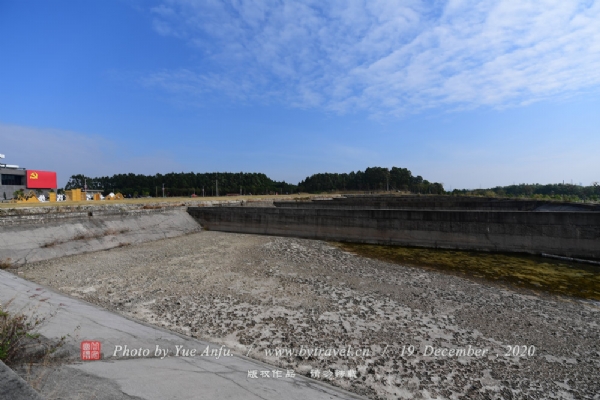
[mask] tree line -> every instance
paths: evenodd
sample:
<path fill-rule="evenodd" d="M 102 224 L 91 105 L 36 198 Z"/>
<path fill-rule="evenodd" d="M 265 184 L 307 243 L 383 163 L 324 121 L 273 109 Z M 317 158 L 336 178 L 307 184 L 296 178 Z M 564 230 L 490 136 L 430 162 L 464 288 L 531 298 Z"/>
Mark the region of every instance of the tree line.
<path fill-rule="evenodd" d="M 365 171 L 361 171 L 346 173 L 318 173 L 306 178 L 298 184 L 299 190 L 303 192 L 348 191 L 403 191 L 417 193 L 442 194 L 444 190 L 442 183 L 430 182 L 424 179 L 420 176 L 413 176 L 411 171 L 405 168 L 392 167 L 391 169 L 380 167 L 368 167 Z"/>
<path fill-rule="evenodd" d="M 281 181 L 273 180 L 262 173 L 182 173 L 174 173 L 150 175 L 134 174 L 117 174 L 110 177 L 88 177 L 82 174 L 71 176 L 64 190 L 87 187 L 92 190 L 102 190 L 104 195 L 119 192 L 127 196 L 162 196 L 163 183 L 165 188 L 165 196 L 188 196 L 192 194 L 210 196 L 218 195 L 237 194 L 279 194 L 303 192 L 316 193 L 339 191 L 404 191 L 418 193 L 444 194 L 443 184 L 430 182 L 419 176 L 413 176 L 409 169 L 393 167 L 391 169 L 379 167 L 371 167 L 363 171 L 344 173 L 317 173 L 307 178 L 296 185 Z"/>
<path fill-rule="evenodd" d="M 589 186 L 583 186 L 563 183 L 542 185 L 538 183 L 534 184 L 523 184 L 504 186 L 499 186 L 488 189 L 483 189 L 469 190 L 465 189 L 459 190 L 455 189 L 452 193 L 458 195 L 473 195 L 491 197 L 521 197 L 573 201 L 580 201 L 585 200 L 596 201 L 600 200 L 600 183 L 594 182 Z"/>
<path fill-rule="evenodd" d="M 313 193 L 355 191 L 369 192 L 374 191 L 399 191 L 426 194 L 446 194 L 442 183 L 430 182 L 420 176 L 414 176 L 409 169 L 394 167 L 390 169 L 381 167 L 370 167 L 362 171 L 346 173 L 319 173 L 311 175 L 296 185 L 281 181 L 276 181 L 261 173 L 214 173 L 175 173 L 147 175 L 129 173 L 95 178 L 80 174 L 71 176 L 64 189 L 83 188 L 86 184 L 88 189 L 102 190 L 104 195 L 119 192 L 127 196 L 162 196 L 163 183 L 165 190 L 165 196 L 188 196 L 192 194 L 210 196 L 218 195 L 237 194 L 253 194 L 258 195 L 306 192 Z M 585 186 L 561 183 L 557 184 L 522 184 L 496 187 L 487 189 L 455 189 L 450 193 L 454 195 L 468 195 L 494 197 L 520 197 L 574 201 L 600 201 L 600 183 L 594 182 L 589 186 Z"/>
<path fill-rule="evenodd" d="M 150 175 L 134 174 L 117 174 L 110 177 L 90 177 L 80 174 L 71 176 L 64 190 L 76 188 L 83 188 L 87 185 L 87 189 L 102 190 L 104 195 L 111 192 L 115 193 L 119 192 L 127 196 L 138 197 L 154 196 L 163 197 L 163 184 L 165 189 L 165 196 L 189 196 L 193 194 L 211 196 L 233 194 L 260 194 L 291 193 L 297 191 L 297 186 L 284 182 L 274 181 L 262 173 L 185 173 L 174 173 Z"/>

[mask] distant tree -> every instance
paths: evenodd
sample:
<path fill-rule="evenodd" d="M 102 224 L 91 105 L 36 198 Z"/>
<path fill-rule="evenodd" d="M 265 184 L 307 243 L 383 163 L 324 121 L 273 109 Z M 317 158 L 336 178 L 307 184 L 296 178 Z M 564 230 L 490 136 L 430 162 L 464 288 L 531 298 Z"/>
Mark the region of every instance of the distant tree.
<path fill-rule="evenodd" d="M 65 190 L 75 189 L 77 188 L 84 189 L 86 184 L 88 189 L 102 189 L 101 180 L 98 178 L 91 178 L 81 174 L 76 175 L 72 175 L 69 180 L 65 187 Z"/>
<path fill-rule="evenodd" d="M 318 173 L 306 178 L 298 184 L 298 189 L 301 191 L 317 193 L 335 190 L 338 191 L 344 190 L 373 191 L 387 190 L 389 184 L 390 190 L 398 190 L 439 194 L 444 193 L 443 184 L 439 183 L 432 183 L 423 179 L 421 176 L 413 177 L 411 172 L 405 168 L 401 168 L 393 167 L 389 170 L 381 167 L 369 167 L 365 171 L 361 171 L 346 173 Z"/>
<path fill-rule="evenodd" d="M 275 181 L 260 173 L 180 173 L 157 174 L 153 176 L 130 174 L 118 174 L 108 177 L 91 178 L 83 175 L 73 175 L 66 186 L 67 190 L 71 188 L 83 187 L 85 180 L 90 189 L 104 190 L 105 195 L 111 192 L 135 195 L 135 193 L 162 193 L 163 183 L 166 195 L 177 196 L 187 196 L 195 192 L 199 196 L 204 186 L 206 195 L 215 190 L 215 181 L 218 180 L 220 194 L 239 193 L 241 187 L 244 192 L 260 193 L 273 192 L 297 192 L 297 186 L 288 183 Z"/>

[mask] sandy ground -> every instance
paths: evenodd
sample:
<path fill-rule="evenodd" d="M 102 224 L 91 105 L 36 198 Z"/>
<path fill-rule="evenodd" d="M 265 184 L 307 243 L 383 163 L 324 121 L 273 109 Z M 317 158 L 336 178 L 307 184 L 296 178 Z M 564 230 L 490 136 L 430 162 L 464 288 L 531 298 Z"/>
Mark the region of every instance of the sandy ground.
<path fill-rule="evenodd" d="M 210 232 L 26 265 L 13 271 L 21 276 L 134 318 L 228 346 L 232 351 L 310 376 L 320 372 L 318 378 L 372 398 L 383 398 L 600 399 L 600 306 L 594 303 L 507 288 L 469 280 L 433 271 L 405 267 L 349 254 L 326 242 L 300 239 Z M 293 349 L 290 355 L 265 354 L 283 348 Z M 463 356 L 449 353 L 462 349 L 467 353 Z M 307 355 L 316 349 L 321 355 Z"/>

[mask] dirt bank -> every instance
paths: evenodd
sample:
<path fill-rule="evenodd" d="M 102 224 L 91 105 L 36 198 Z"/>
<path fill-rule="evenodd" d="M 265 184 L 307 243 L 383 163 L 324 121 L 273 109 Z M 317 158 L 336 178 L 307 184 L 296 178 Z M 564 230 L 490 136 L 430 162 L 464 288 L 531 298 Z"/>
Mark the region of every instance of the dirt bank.
<path fill-rule="evenodd" d="M 470 281 L 460 277 L 358 257 L 321 241 L 209 232 L 24 265 L 13 271 L 24 277 L 138 319 L 229 346 L 239 352 L 310 376 L 319 370 L 321 379 L 373 398 L 600 398 L 600 334 L 598 329 L 600 307 L 592 303 Z M 265 351 L 280 348 L 305 349 L 304 354 L 266 355 Z M 335 371 L 356 371 L 356 377 L 341 376 Z M 306 355 L 308 349 L 321 349 L 321 356 Z M 333 377 L 323 377 L 326 370 L 333 372 Z"/>

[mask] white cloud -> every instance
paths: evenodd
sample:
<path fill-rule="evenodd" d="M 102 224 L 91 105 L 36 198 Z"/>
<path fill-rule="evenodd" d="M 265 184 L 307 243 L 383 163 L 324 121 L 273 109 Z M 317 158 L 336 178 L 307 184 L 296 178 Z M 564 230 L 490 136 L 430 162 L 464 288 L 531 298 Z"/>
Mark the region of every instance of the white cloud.
<path fill-rule="evenodd" d="M 169 0 L 152 9 L 155 29 L 160 35 L 171 35 L 185 40 L 208 60 L 209 70 L 186 66 L 178 70 L 160 71 L 143 78 L 144 84 L 199 98 L 207 93 L 224 95 L 238 101 L 282 102 L 295 107 L 320 107 L 341 112 L 364 110 L 374 113 L 405 113 L 434 107 L 469 108 L 482 106 L 503 107 L 529 103 L 548 98 L 569 96 L 583 91 L 598 90 L 600 78 L 600 2 L 550 0 L 528 1 L 498 1 L 456 0 L 440 2 L 415 1 L 393 2 L 382 0 L 341 2 L 301 1 L 292 2 L 269 0 L 252 2 L 236 0 L 200 2 L 188 0 Z"/>
<path fill-rule="evenodd" d="M 7 164 L 18 165 L 23 168 L 56 171 L 60 188 L 65 186 L 72 175 L 81 174 L 93 177 L 108 176 L 119 173 L 136 173 L 153 174 L 158 172 L 162 173 L 183 170 L 182 164 L 174 161 L 170 154 L 153 152 L 151 154 L 139 155 L 122 144 L 108 140 L 100 136 L 55 129 L 42 129 L 31 127 L 0 124 L 0 141 L 2 154 L 6 154 L 6 159 L 1 160 Z"/>

